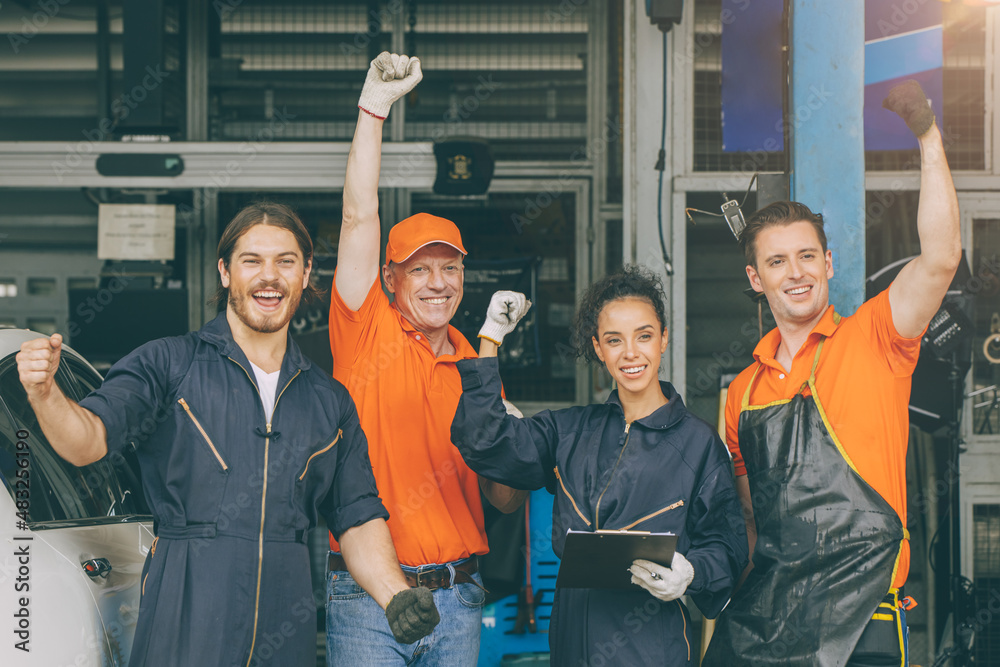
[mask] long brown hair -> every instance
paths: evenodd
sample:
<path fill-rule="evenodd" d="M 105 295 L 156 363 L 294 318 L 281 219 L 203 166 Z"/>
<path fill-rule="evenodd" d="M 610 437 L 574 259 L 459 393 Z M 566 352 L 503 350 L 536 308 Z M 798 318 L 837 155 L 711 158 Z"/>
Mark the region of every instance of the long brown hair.
<path fill-rule="evenodd" d="M 302 253 L 305 266 L 309 267 L 313 258 L 313 244 L 308 231 L 294 211 L 289 206 L 269 201 L 258 201 L 250 204 L 244 208 L 229 222 L 220 239 L 218 247 L 218 258 L 223 260 L 224 266 L 229 270 L 231 258 L 238 240 L 251 228 L 261 224 L 275 226 L 286 230 L 293 234 Z M 310 282 L 303 291 L 301 304 L 309 305 L 321 297 L 321 291 Z M 228 289 L 222 286 L 220 281 L 217 291 L 209 303 L 226 304 L 228 300 Z"/>

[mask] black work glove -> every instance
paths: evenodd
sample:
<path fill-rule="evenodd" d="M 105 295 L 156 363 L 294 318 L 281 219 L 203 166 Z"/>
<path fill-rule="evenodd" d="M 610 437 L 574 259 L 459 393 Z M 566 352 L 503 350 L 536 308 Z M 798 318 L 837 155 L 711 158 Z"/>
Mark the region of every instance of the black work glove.
<path fill-rule="evenodd" d="M 405 644 L 412 644 L 431 633 L 440 620 L 440 616 L 433 600 L 433 594 L 427 587 L 418 587 L 402 591 L 393 596 L 386 608 L 385 612 L 391 631 L 398 642 Z"/>
<path fill-rule="evenodd" d="M 929 130 L 935 122 L 935 116 L 929 103 L 919 83 L 914 80 L 908 80 L 891 89 L 882 103 L 883 107 L 896 113 L 903 119 L 914 134 L 919 137 Z"/>

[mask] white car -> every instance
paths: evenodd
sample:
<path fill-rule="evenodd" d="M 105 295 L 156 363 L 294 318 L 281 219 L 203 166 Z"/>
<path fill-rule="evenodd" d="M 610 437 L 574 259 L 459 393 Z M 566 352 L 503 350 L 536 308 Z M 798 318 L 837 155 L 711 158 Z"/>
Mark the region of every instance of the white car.
<path fill-rule="evenodd" d="M 18 377 L 15 356 L 23 342 L 41 336 L 35 332 L 0 328 L 0 475 L 3 479 L 0 506 L 0 665 L 51 667 L 118 667 L 127 665 L 138 614 L 143 562 L 152 542 L 152 519 L 141 488 L 136 461 L 131 450 L 78 469 L 54 453 L 41 431 Z M 56 382 L 71 399 L 80 400 L 102 382 L 100 374 L 80 356 L 64 345 Z"/>

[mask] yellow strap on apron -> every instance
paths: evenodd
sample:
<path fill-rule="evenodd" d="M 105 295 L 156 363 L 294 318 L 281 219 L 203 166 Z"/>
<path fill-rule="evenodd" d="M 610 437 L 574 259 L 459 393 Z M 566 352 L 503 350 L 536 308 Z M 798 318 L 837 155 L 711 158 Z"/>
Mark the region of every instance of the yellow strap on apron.
<path fill-rule="evenodd" d="M 809 380 L 803 384 L 799 391 L 800 394 L 808 386 L 815 384 L 815 374 L 826 337 L 824 335 L 818 344 L 811 369 Z M 763 364 L 758 363 L 758 365 L 750 379 L 741 401 L 741 411 L 745 410 L 751 407 L 749 401 L 749 396 L 759 372 L 763 368 Z M 764 405 L 756 406 L 752 408 L 763 408 L 790 402 L 791 399 L 780 399 Z M 841 316 L 835 312 L 833 316 L 835 325 L 840 323 Z M 829 430 L 829 424 L 827 424 Z"/>
<path fill-rule="evenodd" d="M 825 335 L 819 342 L 810 371 L 809 379 L 802 386 L 799 391 L 800 394 L 808 387 L 815 402 L 822 420 L 832 440 L 843 458 L 850 468 L 863 479 L 855 464 L 846 451 L 834 430 L 819 396 L 815 385 L 816 379 L 815 374 L 826 339 Z M 791 399 L 774 401 L 765 405 L 751 407 L 749 403 L 750 393 L 758 374 L 763 366 L 759 363 L 748 384 L 741 401 L 741 411 L 748 409 L 757 409 L 779 404 L 790 402 Z M 890 585 L 894 582 L 898 569 L 904 542 L 910 540 L 910 535 L 907 529 L 903 525 L 903 535 L 894 565 L 890 581 Z M 834 311 L 833 319 L 835 324 L 840 324 L 841 316 Z"/>

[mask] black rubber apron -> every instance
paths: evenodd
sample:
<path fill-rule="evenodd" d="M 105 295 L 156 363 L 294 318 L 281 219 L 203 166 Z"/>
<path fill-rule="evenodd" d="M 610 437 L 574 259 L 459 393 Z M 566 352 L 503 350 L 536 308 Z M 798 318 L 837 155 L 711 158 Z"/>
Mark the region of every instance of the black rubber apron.
<path fill-rule="evenodd" d="M 892 585 L 905 532 L 897 512 L 861 477 L 834 432 L 815 388 L 815 371 L 825 339 L 819 343 L 809 379 L 793 398 L 762 405 L 748 405 L 759 367 L 743 396 L 738 429 L 740 447 L 746 466 L 758 536 L 752 559 L 755 567 L 719 619 L 703 665 L 724 665 L 841 667 L 846 664 L 867 624 Z"/>

